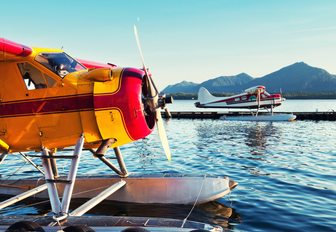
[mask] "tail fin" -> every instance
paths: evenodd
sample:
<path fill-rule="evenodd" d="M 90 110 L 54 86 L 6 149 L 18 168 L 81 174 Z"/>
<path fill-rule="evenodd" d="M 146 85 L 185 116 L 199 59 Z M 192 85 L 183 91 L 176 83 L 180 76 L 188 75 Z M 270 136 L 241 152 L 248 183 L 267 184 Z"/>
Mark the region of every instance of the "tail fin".
<path fill-rule="evenodd" d="M 202 87 L 201 87 L 198 92 L 198 102 L 199 100 L 200 104 L 204 104 L 209 102 L 217 100 L 216 99 L 216 97 L 210 94 L 210 93 L 206 88 Z"/>

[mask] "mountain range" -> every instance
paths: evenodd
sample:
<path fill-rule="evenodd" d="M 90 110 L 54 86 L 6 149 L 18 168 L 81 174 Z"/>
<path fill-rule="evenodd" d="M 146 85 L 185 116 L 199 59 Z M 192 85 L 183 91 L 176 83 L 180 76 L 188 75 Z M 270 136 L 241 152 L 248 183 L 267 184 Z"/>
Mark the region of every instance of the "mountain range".
<path fill-rule="evenodd" d="M 303 62 L 298 62 L 282 68 L 276 71 L 259 78 L 255 78 L 245 73 L 241 73 L 234 76 L 222 76 L 207 80 L 199 84 L 185 81 L 172 85 L 167 86 L 161 93 L 172 95 L 177 94 L 197 94 L 198 90 L 201 86 L 207 88 L 211 93 L 228 94 L 239 93 L 250 87 L 260 85 L 265 86 L 268 92 L 277 92 L 281 91 L 285 94 L 302 93 L 308 94 L 327 93 L 336 93 L 336 75 L 331 74 L 323 69 L 311 66 Z"/>

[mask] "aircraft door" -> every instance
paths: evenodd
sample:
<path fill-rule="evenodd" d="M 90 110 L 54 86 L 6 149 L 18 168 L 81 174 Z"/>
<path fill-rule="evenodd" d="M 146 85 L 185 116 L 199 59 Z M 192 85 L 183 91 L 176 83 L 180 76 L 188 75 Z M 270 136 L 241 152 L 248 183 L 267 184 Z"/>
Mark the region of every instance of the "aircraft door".
<path fill-rule="evenodd" d="M 29 141 L 28 144 L 39 144 L 46 147 L 51 148 L 57 147 L 59 143 L 65 144 L 64 140 L 73 143 L 73 140 L 76 141 L 82 132 L 80 125 L 80 117 L 78 112 L 67 110 L 67 102 L 68 96 L 74 96 L 76 93 L 76 89 L 71 86 L 63 86 L 61 79 L 57 76 L 51 77 L 41 69 L 29 62 L 22 62 L 17 64 L 23 82 L 25 87 L 25 94 L 21 95 L 24 99 L 18 99 L 30 108 L 28 116 L 23 117 L 17 122 L 21 124 L 21 128 L 26 128 L 25 133 L 21 133 L 26 137 L 22 141 Z"/>

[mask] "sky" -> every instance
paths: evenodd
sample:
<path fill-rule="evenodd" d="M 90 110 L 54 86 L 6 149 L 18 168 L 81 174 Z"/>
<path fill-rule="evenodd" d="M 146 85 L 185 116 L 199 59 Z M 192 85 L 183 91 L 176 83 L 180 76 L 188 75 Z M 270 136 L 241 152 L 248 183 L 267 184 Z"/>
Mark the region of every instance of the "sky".
<path fill-rule="evenodd" d="M 244 72 L 254 77 L 260 77 L 293 63 L 302 61 L 312 66 L 325 69 L 332 74 L 336 74 L 336 0 L 330 0 L 136 0 L 59 0 L 55 1 L 35 0 L 0 0 L 0 36 L 13 41 L 30 46 L 57 48 L 63 48 L 70 56 L 104 63 L 108 62 L 127 67 L 143 67 L 133 32 L 133 24 L 137 25 L 146 65 L 150 70 L 159 90 L 185 80 L 198 83 L 220 76 L 229 76 Z"/>

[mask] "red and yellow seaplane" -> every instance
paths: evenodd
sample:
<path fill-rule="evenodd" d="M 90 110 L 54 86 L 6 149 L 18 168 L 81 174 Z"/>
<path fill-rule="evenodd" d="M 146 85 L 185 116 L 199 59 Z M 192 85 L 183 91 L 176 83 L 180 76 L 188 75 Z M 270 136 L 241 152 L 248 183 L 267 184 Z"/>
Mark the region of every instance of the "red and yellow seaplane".
<path fill-rule="evenodd" d="M 0 71 L 1 75 L 0 98 L 0 129 L 1 149 L 10 153 L 22 151 L 39 150 L 43 147 L 53 149 L 72 146 L 82 134 L 85 138 L 84 146 L 93 148 L 101 145 L 102 141 L 113 139 L 112 147 L 117 147 L 135 140 L 143 138 L 151 133 L 154 127 L 155 123 L 159 123 L 160 132 L 163 136 L 167 156 L 170 160 L 170 153 L 162 125 L 160 110 L 165 104 L 165 98 L 160 98 L 151 77 L 146 70 L 131 68 L 124 68 L 84 61 L 80 62 L 60 50 L 54 49 L 32 48 L 15 43 L 5 39 L 0 39 Z"/>
<path fill-rule="evenodd" d="M 145 65 L 137 32 L 135 27 L 135 35 L 142 60 L 143 68 L 123 68 L 109 63 L 105 64 L 73 58 L 60 49 L 38 48 L 26 46 L 0 37 L 0 164 L 5 165 L 5 158 L 9 155 L 19 154 L 43 174 L 45 181 L 36 187 L 36 179 L 10 180 L 0 178 L 0 194 L 7 194 L 15 196 L 0 203 L 1 209 L 33 195 L 43 198 L 49 198 L 54 221 L 70 220 L 70 216 L 80 216 L 105 199 L 124 202 L 151 203 L 184 204 L 202 203 L 220 198 L 229 192 L 237 184 L 227 178 L 189 177 L 167 176 L 144 178 L 126 178 L 128 174 L 119 146 L 141 139 L 149 135 L 156 125 L 166 156 L 170 161 L 171 155 L 161 116 L 161 109 L 173 100 L 160 95 Z M 81 155 L 85 148 L 119 175 L 115 177 L 107 176 L 76 178 Z M 58 174 L 57 159 L 71 159 L 68 176 L 64 178 Z M 69 207 L 70 201 L 73 197 L 92 199 L 71 213 Z M 109 147 L 113 148 L 119 167 L 115 166 L 105 155 Z M 61 150 L 75 145 L 73 156 L 62 155 Z M 41 157 L 42 169 L 31 160 L 30 156 Z M 96 190 L 108 184 L 112 185 L 100 193 Z M 198 189 L 202 182 L 202 190 Z"/>

